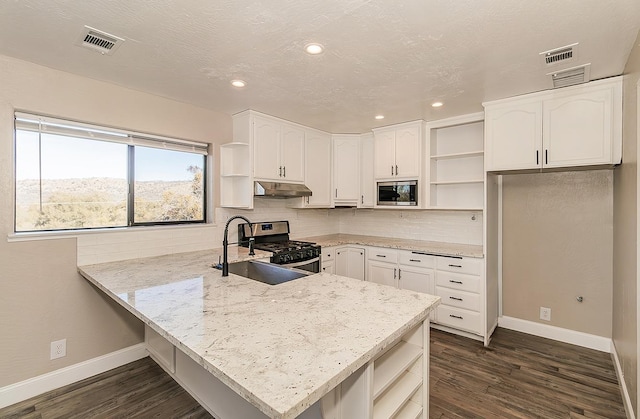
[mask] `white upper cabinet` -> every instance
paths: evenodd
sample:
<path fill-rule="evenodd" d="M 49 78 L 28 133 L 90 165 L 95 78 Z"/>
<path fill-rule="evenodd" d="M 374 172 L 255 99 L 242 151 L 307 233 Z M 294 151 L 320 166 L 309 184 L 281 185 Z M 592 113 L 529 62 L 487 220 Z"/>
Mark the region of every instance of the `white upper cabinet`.
<path fill-rule="evenodd" d="M 537 100 L 533 102 L 526 101 L 509 104 L 503 107 L 486 107 L 485 116 L 485 166 L 487 171 L 496 170 L 527 169 L 541 168 L 540 149 L 542 142 L 542 102 Z"/>
<path fill-rule="evenodd" d="M 621 158 L 622 126 L 622 77 L 617 77 L 582 85 L 493 102 L 485 103 L 485 171 L 494 171 L 574 167 L 599 165 L 608 166 L 620 163 Z"/>
<path fill-rule="evenodd" d="M 311 196 L 303 198 L 303 207 L 316 208 L 327 208 L 331 206 L 331 137 L 329 134 L 311 131 L 307 131 L 305 142 L 305 184 L 312 192 Z"/>
<path fill-rule="evenodd" d="M 332 198 L 336 206 L 345 205 L 354 206 L 361 201 L 360 186 L 360 135 L 334 135 L 332 140 L 333 142 L 333 174 L 334 182 Z"/>
<path fill-rule="evenodd" d="M 398 178 L 411 179 L 419 179 L 421 172 L 421 152 L 423 133 L 423 121 L 418 121 L 386 127 L 374 129 L 374 171 L 375 179 L 394 179 Z"/>
<path fill-rule="evenodd" d="M 374 140 L 372 134 L 365 134 L 361 136 L 360 160 L 361 164 L 360 171 L 361 175 L 360 184 L 360 192 L 361 198 L 358 204 L 358 207 L 363 208 L 372 208 L 375 203 L 375 191 L 374 168 Z"/>
<path fill-rule="evenodd" d="M 603 87 L 588 93 L 559 97 L 545 101 L 543 111 L 543 148 L 545 152 L 543 165 L 547 167 L 558 167 L 612 163 L 613 113 L 613 102 L 614 92 L 612 87 Z"/>
<path fill-rule="evenodd" d="M 279 181 L 304 182 L 304 144 L 305 134 L 304 130 L 286 122 L 255 115 L 253 119 L 254 179 Z"/>

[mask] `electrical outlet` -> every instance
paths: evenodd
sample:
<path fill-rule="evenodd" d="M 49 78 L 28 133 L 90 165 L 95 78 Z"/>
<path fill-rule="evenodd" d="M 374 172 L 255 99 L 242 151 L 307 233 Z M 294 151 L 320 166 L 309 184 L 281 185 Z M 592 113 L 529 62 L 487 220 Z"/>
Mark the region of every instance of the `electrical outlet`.
<path fill-rule="evenodd" d="M 66 356 L 66 338 L 61 340 L 51 342 L 50 353 L 50 358 L 51 360 L 59 358 Z"/>
<path fill-rule="evenodd" d="M 549 308 L 544 307 L 540 307 L 540 318 L 541 320 L 550 321 L 551 319 L 551 309 Z"/>

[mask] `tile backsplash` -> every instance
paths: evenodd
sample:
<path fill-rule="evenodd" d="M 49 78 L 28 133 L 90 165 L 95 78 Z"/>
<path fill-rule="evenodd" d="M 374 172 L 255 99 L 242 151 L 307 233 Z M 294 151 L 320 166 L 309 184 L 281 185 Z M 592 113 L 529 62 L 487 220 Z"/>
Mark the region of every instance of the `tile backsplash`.
<path fill-rule="evenodd" d="M 77 235 L 78 265 L 83 265 L 175 253 L 209 249 L 221 246 L 226 220 L 233 215 L 243 215 L 252 221 L 272 221 L 289 220 L 292 239 L 338 233 L 425 240 L 478 245 L 482 245 L 482 212 L 460 211 L 386 210 L 356 209 L 290 209 L 285 200 L 265 199 L 255 199 L 253 210 L 239 210 L 216 207 L 214 215 L 215 224 L 162 227 L 106 231 Z M 230 231 L 230 242 L 236 242 L 235 220 Z"/>

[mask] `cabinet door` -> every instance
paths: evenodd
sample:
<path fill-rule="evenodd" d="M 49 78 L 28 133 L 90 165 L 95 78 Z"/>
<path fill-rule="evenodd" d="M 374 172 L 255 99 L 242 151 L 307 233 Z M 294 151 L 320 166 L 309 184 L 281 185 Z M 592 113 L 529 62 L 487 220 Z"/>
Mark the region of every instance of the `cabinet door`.
<path fill-rule="evenodd" d="M 374 173 L 376 179 L 386 179 L 395 177 L 395 131 L 388 131 L 386 132 L 379 132 L 375 134 L 374 145 Z"/>
<path fill-rule="evenodd" d="M 348 277 L 363 280 L 365 279 L 365 262 L 364 249 L 360 248 L 347 248 L 348 266 Z"/>
<path fill-rule="evenodd" d="M 435 274 L 433 269 L 418 268 L 410 266 L 399 265 L 398 282 L 398 288 L 434 295 L 435 295 Z M 429 318 L 434 321 L 435 319 L 435 311 L 432 311 Z"/>
<path fill-rule="evenodd" d="M 497 108 L 487 107 L 485 114 L 485 169 L 489 171 L 540 168 L 542 163 L 542 101 L 536 101 L 525 103 L 517 103 L 512 106 L 501 106 Z"/>
<path fill-rule="evenodd" d="M 349 260 L 348 253 L 346 248 L 337 248 L 335 254 L 335 274 L 348 277 L 349 267 Z"/>
<path fill-rule="evenodd" d="M 314 207 L 330 207 L 331 203 L 331 136 L 313 133 L 308 133 L 305 140 L 305 185 L 311 189 L 312 193 L 310 197 L 305 198 L 305 206 Z"/>
<path fill-rule="evenodd" d="M 399 276 L 398 280 L 399 288 L 433 295 L 435 293 L 434 276 L 434 270 L 430 269 L 418 268 L 403 265 L 399 265 Z"/>
<path fill-rule="evenodd" d="M 359 159 L 359 138 L 355 137 L 341 137 L 335 136 L 333 140 L 334 172 L 334 195 L 333 197 L 335 201 L 349 201 L 355 203 L 360 201 L 359 184 L 360 186 Z"/>
<path fill-rule="evenodd" d="M 253 137 L 254 147 L 253 165 L 254 169 L 254 177 L 257 179 L 275 180 L 277 181 L 282 179 L 281 163 L 279 162 L 280 128 L 279 124 L 270 120 L 257 117 L 255 117 L 253 127 L 254 133 Z"/>
<path fill-rule="evenodd" d="M 375 191 L 374 168 L 374 142 L 372 134 L 361 138 L 361 172 L 361 177 L 360 192 L 361 198 L 357 207 L 364 208 L 370 208 L 374 206 L 375 202 Z"/>
<path fill-rule="evenodd" d="M 365 264 L 364 248 L 348 247 L 337 248 L 335 254 L 335 274 L 357 279 L 364 280 L 365 274 L 365 269 L 364 262 Z"/>
<path fill-rule="evenodd" d="M 392 264 L 374 261 L 368 261 L 368 275 L 367 280 L 375 283 L 387 285 L 398 288 L 397 273 L 397 264 Z"/>
<path fill-rule="evenodd" d="M 280 155 L 281 157 L 281 164 L 283 168 L 283 177 L 286 181 L 293 182 L 304 182 L 305 142 L 305 132 L 301 129 L 284 124 L 282 128 Z"/>
<path fill-rule="evenodd" d="M 420 174 L 421 138 L 421 128 L 418 124 L 414 126 L 402 128 L 397 130 L 395 136 L 395 154 L 396 176 L 405 178 L 407 177 L 418 178 Z"/>
<path fill-rule="evenodd" d="M 558 167 L 607 164 L 612 163 L 612 142 L 613 88 L 606 87 L 592 92 L 551 99 L 544 102 L 543 136 L 544 158 L 544 167 Z"/>
<path fill-rule="evenodd" d="M 330 274 L 334 274 L 335 272 L 335 267 L 334 262 L 333 260 L 329 260 L 331 261 L 322 262 L 322 272 L 324 272 Z"/>

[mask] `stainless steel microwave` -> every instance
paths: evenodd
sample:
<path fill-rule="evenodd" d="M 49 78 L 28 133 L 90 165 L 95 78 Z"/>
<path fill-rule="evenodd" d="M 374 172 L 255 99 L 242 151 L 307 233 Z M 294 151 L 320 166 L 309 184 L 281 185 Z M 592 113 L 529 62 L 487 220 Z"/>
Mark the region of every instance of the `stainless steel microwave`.
<path fill-rule="evenodd" d="M 377 205 L 382 206 L 417 206 L 418 202 L 418 184 L 417 180 L 411 180 L 407 181 L 400 181 L 378 182 L 377 185 Z"/>

